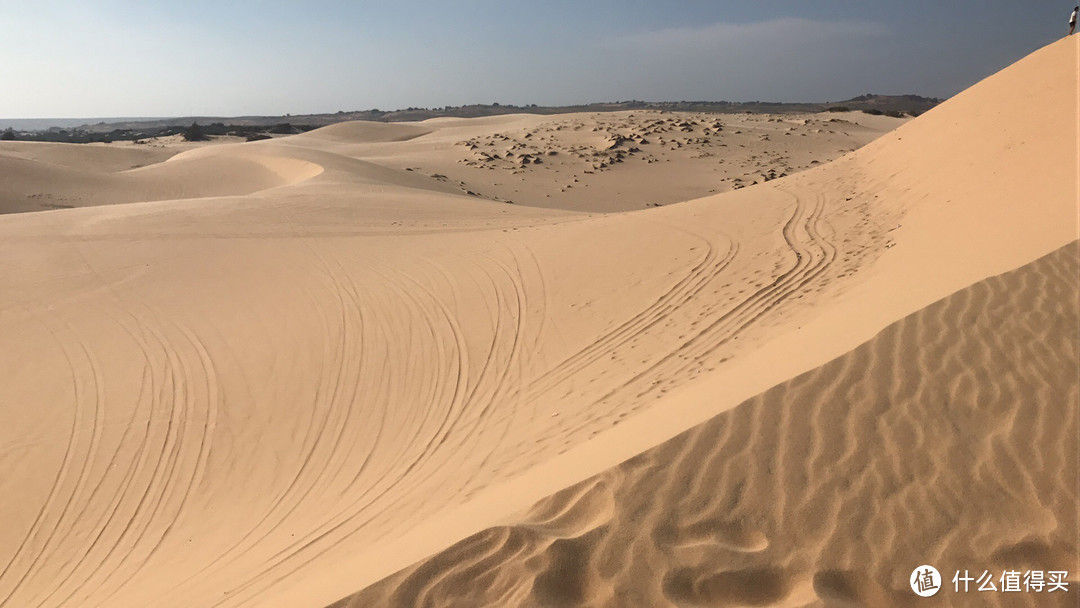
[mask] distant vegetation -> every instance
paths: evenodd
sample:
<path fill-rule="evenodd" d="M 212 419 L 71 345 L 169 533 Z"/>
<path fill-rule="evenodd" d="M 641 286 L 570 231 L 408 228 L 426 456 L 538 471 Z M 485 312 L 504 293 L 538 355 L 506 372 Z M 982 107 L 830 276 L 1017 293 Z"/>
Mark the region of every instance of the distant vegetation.
<path fill-rule="evenodd" d="M 183 131 L 182 135 L 184 140 L 190 142 L 207 141 L 209 138 L 203 131 L 197 122 L 193 122 L 188 128 Z"/>
<path fill-rule="evenodd" d="M 150 138 L 180 135 L 189 141 L 202 141 L 190 138 L 196 129 L 202 137 L 234 136 L 253 141 L 279 135 L 296 134 L 338 122 L 357 120 L 390 122 L 415 121 L 441 117 L 458 117 L 467 118 L 522 113 L 552 115 L 580 112 L 607 112 L 637 110 L 731 114 L 736 113 L 800 113 L 864 111 L 868 113 L 892 116 L 918 115 L 940 103 L 940 99 L 908 95 L 896 96 L 862 95 L 853 99 L 831 103 L 796 103 L 700 101 L 651 102 L 635 100 L 567 106 L 510 105 L 498 103 L 430 108 L 411 107 L 395 111 L 369 110 L 320 114 L 230 118 L 196 117 L 92 124 L 69 129 L 54 127 L 46 130 L 8 134 L 11 130 L 4 131 L 0 138 L 29 140 L 77 143 L 124 141 L 140 142 Z"/>
<path fill-rule="evenodd" d="M 83 143 L 129 141 L 139 144 L 146 144 L 148 139 L 180 135 L 186 141 L 206 141 L 215 137 L 226 136 L 240 137 L 250 141 L 270 138 L 272 134 L 295 134 L 318 128 L 322 124 L 296 125 L 285 123 L 266 126 L 247 124 L 227 124 L 219 121 L 204 125 L 196 121 L 185 126 L 150 123 L 136 126 L 123 123 L 92 125 L 69 129 L 53 128 L 42 131 L 31 131 L 18 133 L 18 139 L 32 141 Z M 16 132 L 8 136 L 9 129 L 0 134 L 0 139 L 16 139 Z"/>
<path fill-rule="evenodd" d="M 865 113 L 871 115 L 883 115 L 898 118 L 902 118 L 908 115 L 913 116 L 917 116 L 919 111 L 911 111 L 906 114 L 903 112 L 892 110 L 884 111 L 874 108 L 861 110 Z"/>
<path fill-rule="evenodd" d="M 15 133 L 13 129 L 9 127 L 0 134 L 0 140 L 10 141 L 16 139 Z"/>

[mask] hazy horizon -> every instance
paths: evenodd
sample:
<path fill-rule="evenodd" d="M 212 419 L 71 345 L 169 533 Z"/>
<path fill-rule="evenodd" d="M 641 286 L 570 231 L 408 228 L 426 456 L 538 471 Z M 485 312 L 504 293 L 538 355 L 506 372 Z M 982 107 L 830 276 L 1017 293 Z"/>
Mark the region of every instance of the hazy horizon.
<path fill-rule="evenodd" d="M 249 114 L 237 115 L 213 114 L 157 116 L 81 116 L 9 118 L 0 116 L 0 128 L 4 128 L 8 122 L 13 123 L 29 124 L 50 122 L 45 127 L 53 126 L 63 128 L 77 127 L 86 124 L 108 124 L 125 122 L 170 120 L 183 118 L 202 119 L 233 118 L 237 119 L 248 118 L 331 115 L 340 112 L 347 113 L 373 111 L 395 112 L 415 109 L 436 111 L 448 107 L 456 108 L 478 105 L 493 105 L 490 103 L 479 102 L 460 106 L 413 106 L 374 108 L 351 108 L 321 112 L 270 114 Z M 775 103 L 808 104 L 837 103 L 851 100 L 854 96 L 843 99 L 804 100 L 791 102 L 777 102 L 765 99 L 742 102 L 714 99 L 640 99 L 600 100 L 564 105 L 546 105 L 534 104 L 540 107 L 553 108 L 638 102 L 648 104 L 683 103 Z M 916 92 L 886 94 L 874 92 L 868 92 L 860 95 L 900 96 L 913 95 L 930 99 L 935 97 L 920 95 Z M 511 107 L 528 108 L 533 103 L 507 104 L 496 102 L 496 105 Z M 28 129 L 37 127 L 23 126 Z"/>
<path fill-rule="evenodd" d="M 673 7 L 644 2 L 544 3 L 498 3 L 476 0 L 453 6 L 416 2 L 390 7 L 368 3 L 320 2 L 299 9 L 285 2 L 265 2 L 254 8 L 235 3 L 165 2 L 152 6 L 117 0 L 91 3 L 55 1 L 10 7 L 6 16 L 9 32 L 0 41 L 6 60 L 0 67 L 0 78 L 10 93 L 0 98 L 0 116 L 6 120 L 256 116 L 488 104 L 561 106 L 634 99 L 655 101 L 708 100 L 791 102 L 837 101 L 868 93 L 948 97 L 1064 34 L 1070 3 L 1044 1 L 1022 6 L 998 0 L 977 7 L 943 6 L 930 0 L 875 6 L 840 0 L 815 3 L 689 2 Z"/>

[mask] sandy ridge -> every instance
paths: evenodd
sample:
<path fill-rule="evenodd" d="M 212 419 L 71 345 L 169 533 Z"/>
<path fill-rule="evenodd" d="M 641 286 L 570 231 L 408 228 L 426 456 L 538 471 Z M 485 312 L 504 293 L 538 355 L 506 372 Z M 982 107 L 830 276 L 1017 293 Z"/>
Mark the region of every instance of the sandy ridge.
<path fill-rule="evenodd" d="M 514 524 L 485 530 L 332 606 L 537 605 L 818 605 L 821 601 L 869 605 L 917 605 L 905 579 L 911 568 L 928 561 L 947 569 L 1077 569 L 1076 470 L 1080 387 L 1075 329 L 1080 321 L 1080 243 L 1074 243 L 1017 271 L 982 281 L 900 321 L 849 354 L 787 382 L 612 469 L 540 501 Z M 1014 596 L 970 594 L 936 598 L 938 605 L 1071 605 L 1068 596 Z"/>

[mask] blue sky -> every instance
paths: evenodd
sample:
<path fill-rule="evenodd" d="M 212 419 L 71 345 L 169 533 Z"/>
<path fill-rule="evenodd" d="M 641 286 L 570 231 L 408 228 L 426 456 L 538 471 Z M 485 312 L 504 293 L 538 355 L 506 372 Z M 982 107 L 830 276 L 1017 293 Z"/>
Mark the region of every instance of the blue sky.
<path fill-rule="evenodd" d="M 1073 1 L 1047 0 L 906 0 L 890 3 L 851 0 L 789 1 L 730 0 L 667 2 L 637 0 L 397 2 L 231 2 L 200 0 L 145 2 L 123 1 L 0 1 L 0 118 L 280 114 L 492 103 L 557 105 L 616 100 L 836 101 L 867 92 L 948 97 L 1065 34 Z"/>

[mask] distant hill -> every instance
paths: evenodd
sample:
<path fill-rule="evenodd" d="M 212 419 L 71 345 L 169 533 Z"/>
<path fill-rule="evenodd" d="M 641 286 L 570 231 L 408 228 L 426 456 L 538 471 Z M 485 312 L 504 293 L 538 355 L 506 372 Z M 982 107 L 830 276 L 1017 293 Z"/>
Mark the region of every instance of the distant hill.
<path fill-rule="evenodd" d="M 85 118 L 24 118 L 18 119 L 0 118 L 0 130 L 11 128 L 16 131 L 43 131 L 52 127 L 69 129 L 86 125 L 89 119 Z M 169 119 L 164 117 L 104 117 L 92 119 L 101 125 L 108 124 L 155 121 Z"/>
<path fill-rule="evenodd" d="M 941 99 L 909 95 L 892 96 L 868 94 L 842 101 L 819 103 L 696 101 L 649 102 L 636 100 L 564 106 L 510 105 L 496 103 L 430 108 L 413 107 L 391 111 L 377 109 L 319 114 L 274 116 L 215 117 L 209 116 L 162 118 L 100 119 L 92 124 L 73 119 L 34 119 L 0 120 L 0 128 L 11 127 L 15 130 L 17 139 L 81 143 L 120 140 L 134 140 L 177 134 L 193 123 L 199 123 L 207 135 L 231 135 L 252 138 L 261 138 L 273 134 L 297 133 L 340 122 L 358 120 L 391 122 L 416 121 L 442 117 L 469 118 L 524 113 L 550 115 L 583 112 L 610 112 L 634 110 L 653 110 L 677 112 L 726 113 L 810 113 L 826 111 L 865 111 L 871 113 L 918 115 L 940 103 Z"/>
<path fill-rule="evenodd" d="M 893 96 L 866 94 L 831 105 L 847 106 L 853 110 L 863 110 L 876 109 L 884 112 L 895 111 L 910 113 L 922 113 L 941 103 L 943 99 L 922 97 L 917 95 L 905 95 Z"/>

